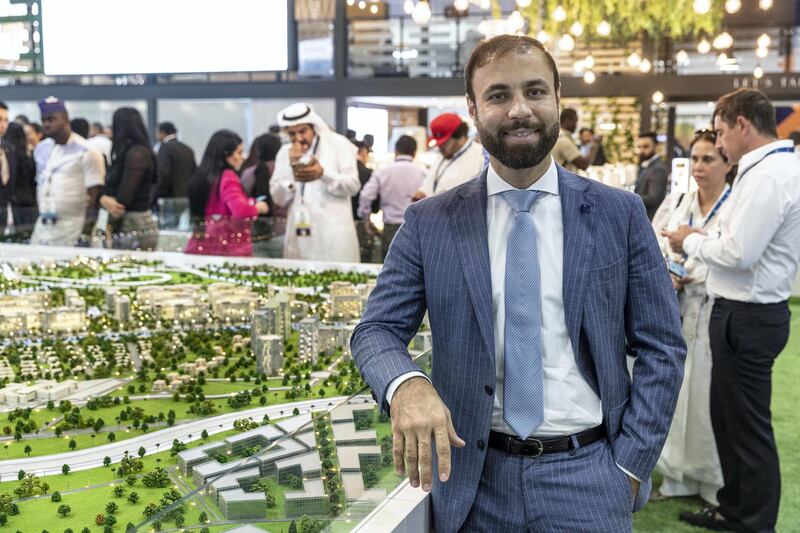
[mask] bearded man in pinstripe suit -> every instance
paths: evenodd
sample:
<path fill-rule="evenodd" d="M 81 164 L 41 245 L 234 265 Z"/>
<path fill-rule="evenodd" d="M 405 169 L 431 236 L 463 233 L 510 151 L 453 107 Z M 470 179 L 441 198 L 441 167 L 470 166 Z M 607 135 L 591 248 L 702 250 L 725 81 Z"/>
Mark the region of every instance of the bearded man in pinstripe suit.
<path fill-rule="evenodd" d="M 380 405 L 391 414 L 397 472 L 407 471 L 412 485 L 431 491 L 435 527 L 437 532 L 475 531 L 600 532 L 631 531 L 632 516 L 648 499 L 651 474 L 667 435 L 680 386 L 686 349 L 682 336 L 676 297 L 643 205 L 638 196 L 581 178 L 555 165 L 550 154 L 559 132 L 560 85 L 555 63 L 539 42 L 527 37 L 500 36 L 480 44 L 472 53 L 465 72 L 467 105 L 490 158 L 490 166 L 469 183 L 409 207 L 351 343 L 353 356 Z M 429 380 L 410 359 L 407 346 L 428 310 L 433 340 L 433 368 Z M 626 351 L 636 355 L 632 381 L 626 366 Z"/>

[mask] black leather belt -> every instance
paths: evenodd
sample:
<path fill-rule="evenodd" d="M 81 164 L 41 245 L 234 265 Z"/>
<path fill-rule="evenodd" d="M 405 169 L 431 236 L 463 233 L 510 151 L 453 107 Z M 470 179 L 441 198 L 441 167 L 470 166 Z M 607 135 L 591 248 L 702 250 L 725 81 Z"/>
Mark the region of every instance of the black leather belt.
<path fill-rule="evenodd" d="M 537 457 L 543 454 L 563 452 L 574 449 L 573 435 L 581 448 L 585 446 L 600 440 L 606 438 L 606 429 L 601 425 L 570 436 L 541 438 L 539 439 L 531 437 L 525 440 L 503 433 L 491 431 L 488 442 L 489 447 L 504 451 L 510 454 L 531 457 Z"/>

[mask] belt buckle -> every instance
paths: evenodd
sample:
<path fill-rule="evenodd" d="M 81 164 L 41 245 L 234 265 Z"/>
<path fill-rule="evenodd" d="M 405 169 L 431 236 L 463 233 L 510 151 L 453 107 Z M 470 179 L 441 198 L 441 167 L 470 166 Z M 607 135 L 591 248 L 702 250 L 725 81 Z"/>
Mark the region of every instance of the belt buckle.
<path fill-rule="evenodd" d="M 543 454 L 544 448 L 542 441 L 538 439 L 526 439 L 525 444 L 523 449 L 526 453 L 530 448 L 529 447 L 534 445 L 538 445 L 538 452 L 534 455 L 525 454 L 533 458 L 538 458 Z"/>

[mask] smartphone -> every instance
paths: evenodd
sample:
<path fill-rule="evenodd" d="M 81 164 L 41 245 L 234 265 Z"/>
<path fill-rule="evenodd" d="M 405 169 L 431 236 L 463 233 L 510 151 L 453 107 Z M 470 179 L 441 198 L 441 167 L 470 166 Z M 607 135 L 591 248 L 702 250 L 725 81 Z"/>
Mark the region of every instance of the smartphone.
<path fill-rule="evenodd" d="M 688 272 L 685 266 L 670 259 L 667 260 L 668 268 L 669 272 L 679 278 L 684 278 L 688 276 Z"/>
<path fill-rule="evenodd" d="M 671 184 L 673 193 L 685 194 L 690 192 L 691 183 L 690 166 L 690 160 L 687 158 L 673 158 L 672 163 Z"/>

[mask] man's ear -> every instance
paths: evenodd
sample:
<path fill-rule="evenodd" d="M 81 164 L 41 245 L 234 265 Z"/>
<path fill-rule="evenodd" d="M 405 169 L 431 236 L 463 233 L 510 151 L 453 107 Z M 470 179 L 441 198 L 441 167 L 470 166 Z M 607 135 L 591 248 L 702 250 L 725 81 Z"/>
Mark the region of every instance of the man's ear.
<path fill-rule="evenodd" d="M 477 118 L 477 111 L 475 102 L 469 95 L 465 95 L 467 105 L 469 114 L 474 123 Z"/>
<path fill-rule="evenodd" d="M 739 115 L 736 119 L 736 125 L 740 130 L 743 135 L 749 134 L 752 130 L 752 124 L 743 116 Z"/>

